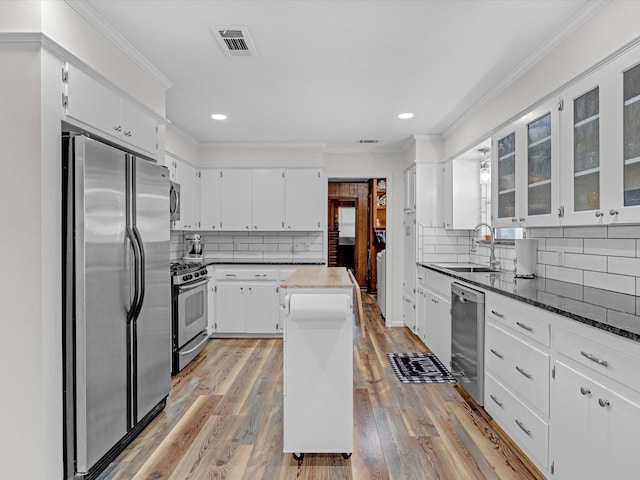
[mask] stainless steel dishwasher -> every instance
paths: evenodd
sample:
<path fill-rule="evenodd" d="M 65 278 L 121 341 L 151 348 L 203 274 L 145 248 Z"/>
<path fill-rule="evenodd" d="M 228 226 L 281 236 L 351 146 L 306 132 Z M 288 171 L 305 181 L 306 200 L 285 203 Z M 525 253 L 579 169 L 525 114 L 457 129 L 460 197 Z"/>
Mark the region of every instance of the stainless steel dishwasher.
<path fill-rule="evenodd" d="M 468 392 L 478 405 L 483 405 L 484 385 L 484 293 L 454 282 L 451 286 L 452 338 L 451 359 L 451 370 L 461 386 Z"/>

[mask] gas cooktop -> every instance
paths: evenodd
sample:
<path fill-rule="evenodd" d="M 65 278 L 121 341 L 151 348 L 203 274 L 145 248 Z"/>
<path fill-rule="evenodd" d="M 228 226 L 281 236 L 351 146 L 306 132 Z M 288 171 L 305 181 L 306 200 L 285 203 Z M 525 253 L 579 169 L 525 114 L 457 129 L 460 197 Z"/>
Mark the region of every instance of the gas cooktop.
<path fill-rule="evenodd" d="M 170 264 L 170 270 L 173 285 L 181 285 L 197 281 L 209 276 L 207 266 L 200 263 L 191 263 L 177 262 Z"/>

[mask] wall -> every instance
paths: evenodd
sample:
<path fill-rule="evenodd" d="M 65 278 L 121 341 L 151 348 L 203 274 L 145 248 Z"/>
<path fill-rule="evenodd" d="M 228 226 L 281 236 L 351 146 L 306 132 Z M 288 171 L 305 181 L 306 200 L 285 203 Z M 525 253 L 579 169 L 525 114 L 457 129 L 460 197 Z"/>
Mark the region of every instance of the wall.
<path fill-rule="evenodd" d="M 453 158 L 488 137 L 511 119 L 520 115 L 544 98 L 590 68 L 621 47 L 639 37 L 640 33 L 636 19 L 640 17 L 640 1 L 622 1 L 606 2 L 603 7 L 516 81 L 497 96 L 484 102 L 481 107 L 462 119 L 445 133 L 444 152 L 446 158 Z"/>
<path fill-rule="evenodd" d="M 3 275 L 0 281 L 0 304 L 2 308 L 0 327 L 4 341 L 0 354 L 0 361 L 5 367 L 3 373 L 3 395 L 0 422 L 3 432 L 0 436 L 0 478 L 25 478 L 25 472 L 33 478 L 45 478 L 44 420 L 46 405 L 43 395 L 43 335 L 42 272 L 41 179 L 42 167 L 40 161 L 40 53 L 38 45 L 0 44 L 0 55 L 3 71 L 20 73 L 5 76 L 0 94 L 1 113 L 0 118 L 0 140 L 3 146 L 3 187 L 0 191 L 0 201 L 5 207 L 3 224 L 7 227 L 5 235 L 0 236 L 0 248 L 7 253 L 3 261 L 5 271 L 12 275 Z"/>

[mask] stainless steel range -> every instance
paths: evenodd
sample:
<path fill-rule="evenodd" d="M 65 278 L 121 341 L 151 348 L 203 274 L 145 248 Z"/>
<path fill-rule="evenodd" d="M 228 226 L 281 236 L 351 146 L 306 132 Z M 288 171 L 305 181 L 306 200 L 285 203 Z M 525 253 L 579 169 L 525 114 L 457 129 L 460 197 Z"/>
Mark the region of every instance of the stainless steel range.
<path fill-rule="evenodd" d="M 195 263 L 172 263 L 171 268 L 172 290 L 172 341 L 173 345 L 172 364 L 172 374 L 177 373 L 193 360 L 204 348 L 208 341 L 207 325 L 208 321 L 208 302 L 207 287 L 209 279 L 209 273 L 206 265 Z"/>

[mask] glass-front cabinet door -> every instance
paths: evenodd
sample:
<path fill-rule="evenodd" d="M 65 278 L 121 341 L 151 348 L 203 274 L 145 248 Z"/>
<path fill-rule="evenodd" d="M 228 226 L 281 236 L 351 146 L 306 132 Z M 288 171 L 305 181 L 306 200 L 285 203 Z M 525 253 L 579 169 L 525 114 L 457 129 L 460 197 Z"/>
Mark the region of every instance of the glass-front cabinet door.
<path fill-rule="evenodd" d="M 609 68 L 609 78 L 611 95 L 608 99 L 612 105 L 613 125 L 613 148 L 611 152 L 612 171 L 616 174 L 609 193 L 612 198 L 610 205 L 604 205 L 604 213 L 610 223 L 635 223 L 640 221 L 640 48 L 637 47 L 613 61 Z"/>
<path fill-rule="evenodd" d="M 600 98 L 607 86 L 606 74 L 596 72 L 564 91 L 560 99 L 563 103 L 561 135 L 562 141 L 562 163 L 561 170 L 564 181 L 562 187 L 562 208 L 564 216 L 562 223 L 567 225 L 588 224 L 602 224 L 608 221 L 601 207 L 606 196 L 602 189 L 610 173 L 602 164 L 604 160 L 601 140 L 603 131 L 608 125 L 607 116 L 602 114 L 603 103 Z"/>
<path fill-rule="evenodd" d="M 492 172 L 492 194 L 493 226 L 504 227 L 551 225 L 558 225 L 559 189 L 558 123 L 557 98 L 540 106 L 493 136 Z"/>
<path fill-rule="evenodd" d="M 492 183 L 497 193 L 497 203 L 497 208 L 494 215 L 494 226 L 503 225 L 508 225 L 516 221 L 516 136 L 515 129 L 507 129 L 507 131 L 496 136 L 494 142 L 494 165 L 498 168 L 494 168 L 496 178 Z"/>
<path fill-rule="evenodd" d="M 524 117 L 523 124 L 526 135 L 526 172 L 526 182 L 523 188 L 524 202 L 523 214 L 524 220 L 520 219 L 521 226 L 550 225 L 559 224 L 558 210 L 559 206 L 559 146 L 558 105 L 555 98 Z"/>

